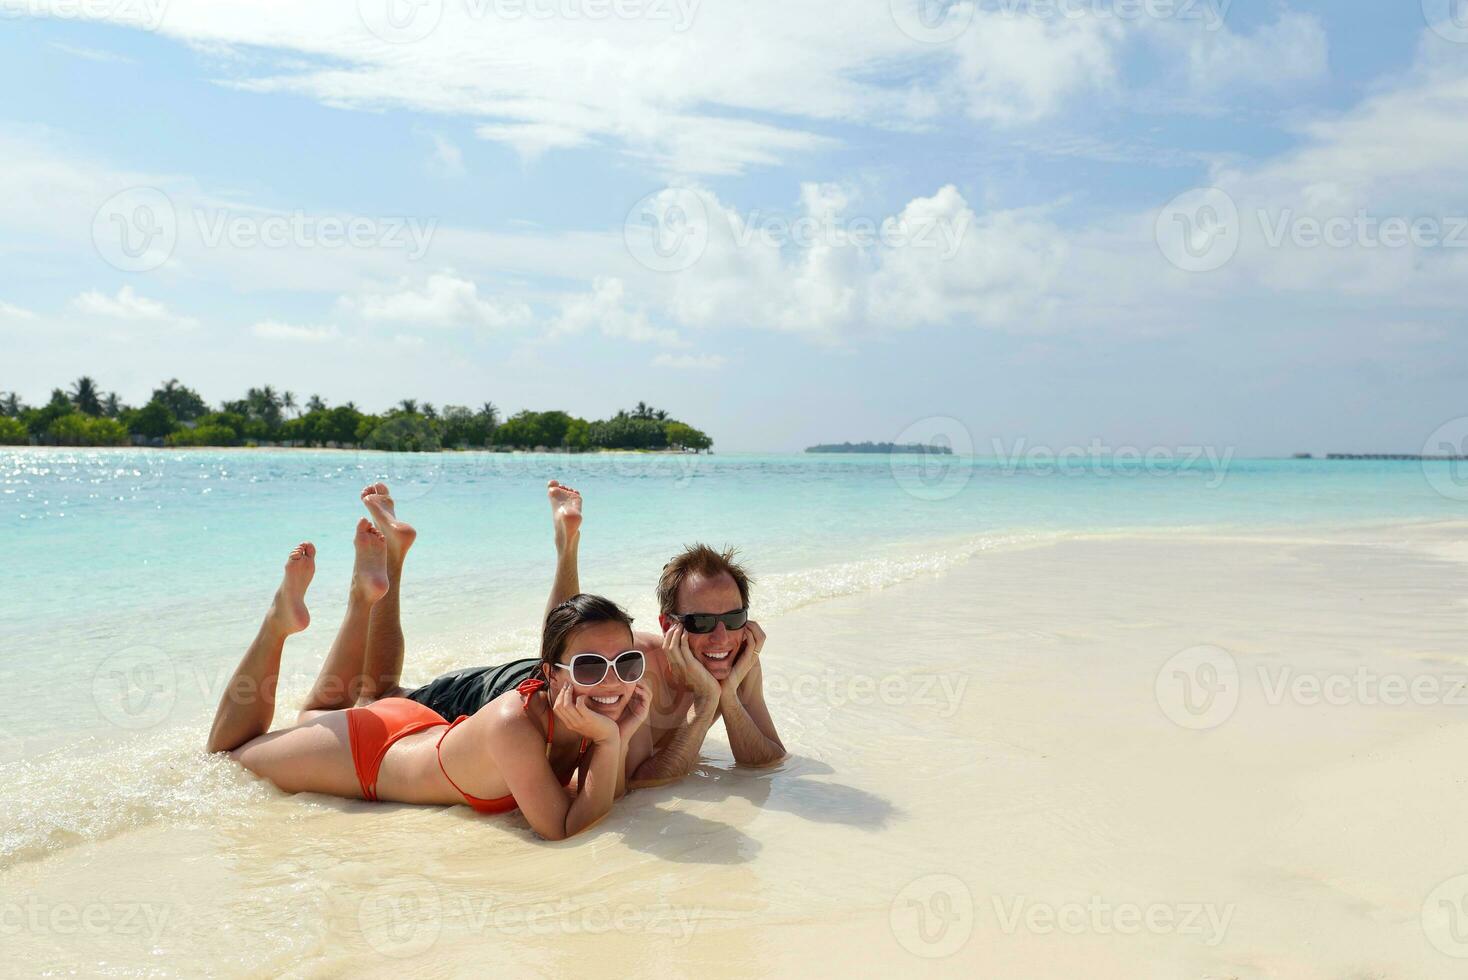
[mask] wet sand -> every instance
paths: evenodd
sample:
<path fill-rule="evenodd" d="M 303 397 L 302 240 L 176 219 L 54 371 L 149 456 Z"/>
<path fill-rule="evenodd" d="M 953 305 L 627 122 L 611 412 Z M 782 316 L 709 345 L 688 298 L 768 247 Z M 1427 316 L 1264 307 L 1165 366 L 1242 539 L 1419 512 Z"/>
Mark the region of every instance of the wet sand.
<path fill-rule="evenodd" d="M 604 965 L 616 975 L 728 976 L 753 974 L 1179 978 L 1459 977 L 1468 972 L 1468 784 L 1460 762 L 1468 742 L 1468 525 L 1435 525 L 1269 535 L 1162 534 L 1083 538 L 997 552 L 879 591 L 818 601 L 765 621 L 768 698 L 792 758 L 769 772 L 734 769 L 717 725 L 698 773 L 678 785 L 634 793 L 585 838 L 553 846 L 535 840 L 519 817 L 286 796 L 188 748 L 203 726 L 146 760 L 171 768 L 168 811 L 101 839 L 78 838 L 0 869 L 4 973 L 336 976 L 562 975 Z M 76 808 L 107 806 L 129 776 L 99 771 L 96 795 Z"/>

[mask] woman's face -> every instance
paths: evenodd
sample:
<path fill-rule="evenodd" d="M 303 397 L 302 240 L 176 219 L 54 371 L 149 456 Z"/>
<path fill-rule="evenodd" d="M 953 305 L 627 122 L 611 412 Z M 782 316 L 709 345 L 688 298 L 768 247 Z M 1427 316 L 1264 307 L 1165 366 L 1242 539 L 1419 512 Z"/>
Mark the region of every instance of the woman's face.
<path fill-rule="evenodd" d="M 571 685 L 573 696 L 587 696 L 586 706 L 615 720 L 621 717 L 636 686 L 635 682 L 624 682 L 612 666 L 598 684 L 588 687 L 573 683 L 570 669 L 555 669 L 552 681 L 553 694 L 558 694 L 563 687 Z M 634 646 L 631 631 L 624 625 L 614 622 L 602 622 L 588 625 L 574 630 L 568 638 L 565 648 L 558 662 L 569 668 L 577 654 L 596 654 L 611 661 Z"/>

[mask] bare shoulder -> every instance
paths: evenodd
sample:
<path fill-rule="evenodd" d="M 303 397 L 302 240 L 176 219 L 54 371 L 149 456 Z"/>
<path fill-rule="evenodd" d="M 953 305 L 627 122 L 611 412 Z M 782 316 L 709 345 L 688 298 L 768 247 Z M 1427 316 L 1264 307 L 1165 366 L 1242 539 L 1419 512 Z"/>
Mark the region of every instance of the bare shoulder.
<path fill-rule="evenodd" d="M 544 739 L 543 699 L 532 697 L 529 704 L 522 706 L 522 699 L 518 691 L 510 690 L 482 707 L 465 725 L 473 727 L 478 735 L 498 744 L 516 743 L 526 741 L 540 741 Z"/>

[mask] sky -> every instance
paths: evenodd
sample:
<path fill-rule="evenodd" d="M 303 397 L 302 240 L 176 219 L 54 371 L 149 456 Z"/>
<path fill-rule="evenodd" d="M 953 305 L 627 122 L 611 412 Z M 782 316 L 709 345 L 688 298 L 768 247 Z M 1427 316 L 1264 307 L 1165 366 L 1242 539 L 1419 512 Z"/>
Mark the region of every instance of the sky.
<path fill-rule="evenodd" d="M 1001 456 L 1017 447 L 1225 447 L 1243 456 L 1335 451 L 1419 452 L 1444 425 L 1468 430 L 1468 0 L 467 0 L 0 0 L 0 386 L 36 403 L 84 373 L 133 404 L 176 376 L 216 403 L 262 384 L 379 410 L 403 398 L 603 417 L 644 400 L 708 431 L 721 451 L 793 451 L 818 442 L 946 438 L 958 449 Z"/>

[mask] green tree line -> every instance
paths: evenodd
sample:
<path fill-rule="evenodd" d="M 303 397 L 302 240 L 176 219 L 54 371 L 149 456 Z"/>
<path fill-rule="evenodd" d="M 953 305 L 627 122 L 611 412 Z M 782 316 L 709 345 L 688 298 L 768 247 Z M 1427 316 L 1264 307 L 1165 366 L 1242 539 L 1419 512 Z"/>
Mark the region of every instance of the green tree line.
<path fill-rule="evenodd" d="M 92 378 L 83 376 L 67 390 L 55 388 L 45 406 L 26 406 L 14 391 L 0 397 L 0 444 L 82 446 L 156 445 L 225 447 L 270 444 L 309 447 L 337 446 L 400 451 L 431 451 L 485 448 L 595 450 L 708 450 L 713 442 L 705 433 L 642 402 L 607 419 L 590 421 L 559 411 L 537 412 L 526 410 L 502 420 L 499 408 L 489 401 L 476 408 L 406 400 L 381 413 L 364 412 L 352 402 L 331 407 L 317 394 L 300 403 L 294 393 L 267 386 L 248 389 L 244 397 L 212 407 L 195 391 L 173 378 L 162 383 L 141 408 L 124 405 L 115 393 L 102 394 Z"/>

